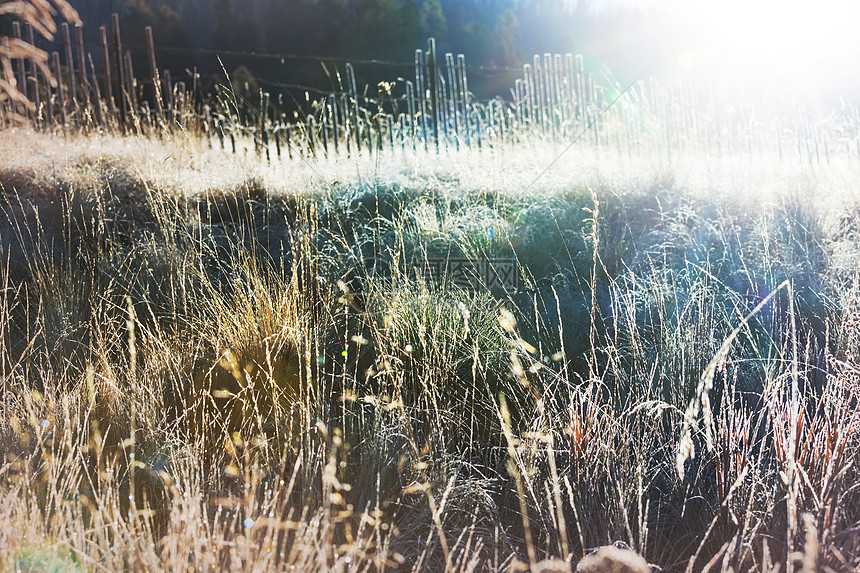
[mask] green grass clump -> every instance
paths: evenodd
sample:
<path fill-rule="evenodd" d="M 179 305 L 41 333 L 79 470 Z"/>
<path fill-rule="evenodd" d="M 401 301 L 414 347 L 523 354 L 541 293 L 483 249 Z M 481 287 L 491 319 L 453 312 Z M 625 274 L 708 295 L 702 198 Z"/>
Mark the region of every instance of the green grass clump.
<path fill-rule="evenodd" d="M 565 172 L 523 196 L 517 188 L 412 164 L 351 176 L 332 163 L 330 180 L 281 180 L 253 164 L 224 169 L 226 180 L 171 188 L 122 150 L 107 159 L 74 161 L 49 176 L 19 168 L 0 175 L 5 199 L 0 235 L 9 249 L 0 274 L 0 371 L 3 387 L 0 421 L 0 561 L 13 570 L 42 569 L 507 570 L 548 559 L 577 560 L 593 548 L 622 540 L 662 570 L 851 570 L 857 567 L 858 475 L 860 364 L 860 291 L 852 203 L 814 204 L 790 194 L 743 198 L 721 188 L 691 189 L 661 177 L 599 180 Z M 516 291 L 460 288 L 421 271 L 431 258 L 512 258 L 518 265 L 522 285 Z M 473 161 L 490 175 L 497 167 L 490 155 Z M 195 162 L 219 161 L 198 150 Z"/>

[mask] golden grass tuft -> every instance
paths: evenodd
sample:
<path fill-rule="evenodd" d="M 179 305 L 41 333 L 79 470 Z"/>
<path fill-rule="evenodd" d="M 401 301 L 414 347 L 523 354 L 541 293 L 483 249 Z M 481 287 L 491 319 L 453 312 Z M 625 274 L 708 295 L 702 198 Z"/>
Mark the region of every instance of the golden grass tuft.
<path fill-rule="evenodd" d="M 845 264 L 860 252 L 844 216 L 856 201 L 803 201 L 790 187 L 811 179 L 847 198 L 854 165 L 808 174 L 789 170 L 758 198 L 715 179 L 692 185 L 704 169 L 694 160 L 675 184 L 644 164 L 623 173 L 596 154 L 593 169 L 557 169 L 534 196 L 519 193 L 536 158 L 505 152 L 452 156 L 446 166 L 422 158 L 291 165 L 223 154 L 194 139 L 55 136 L 19 131 L 0 133 L 5 204 L 0 233 L 9 249 L 0 267 L 0 563 L 9 569 L 44 566 L 86 570 L 192 570 L 495 571 L 514 570 L 649 571 L 649 561 L 668 571 L 855 570 L 857 562 L 860 331 L 858 266 Z M 429 285 L 408 271 L 415 254 L 430 251 L 516 253 L 525 288 L 508 296 Z M 499 234 L 528 228 L 528 238 L 516 249 L 503 248 Z M 678 449 L 685 428 L 694 453 L 677 472 Z M 751 167 L 750 181 L 757 184 L 776 169 L 770 164 Z M 585 555 L 586 551 L 621 538 L 635 551 L 609 546 Z"/>

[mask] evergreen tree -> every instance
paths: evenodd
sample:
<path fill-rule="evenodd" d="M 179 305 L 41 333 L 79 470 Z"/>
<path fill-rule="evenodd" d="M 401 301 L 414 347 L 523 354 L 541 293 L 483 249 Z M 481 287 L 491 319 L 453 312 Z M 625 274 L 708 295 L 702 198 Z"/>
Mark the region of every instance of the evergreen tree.
<path fill-rule="evenodd" d="M 213 38 L 216 49 L 228 51 L 256 51 L 262 47 L 262 36 L 260 28 L 254 20 L 245 16 L 238 16 L 235 11 L 231 0 L 211 0 L 213 24 Z"/>
<path fill-rule="evenodd" d="M 426 37 L 435 37 L 438 41 L 442 41 L 447 37 L 448 31 L 448 27 L 446 18 L 439 0 L 424 0 L 421 10 L 421 14 L 420 18 L 422 31 Z"/>
<path fill-rule="evenodd" d="M 423 42 L 420 17 L 420 9 L 417 0 L 403 0 L 399 7 L 397 17 L 397 49 L 408 56 L 414 49 L 420 46 Z"/>
<path fill-rule="evenodd" d="M 458 30 L 457 37 L 452 39 L 456 41 L 457 51 L 464 53 L 469 61 L 479 63 L 488 63 L 492 62 L 493 54 L 493 40 L 491 32 L 482 22 L 473 21 Z"/>
<path fill-rule="evenodd" d="M 523 63 L 520 49 L 521 41 L 518 18 L 512 10 L 509 9 L 500 15 L 495 30 L 495 35 L 494 58 L 496 64 L 500 66 L 513 67 L 518 66 Z"/>
<path fill-rule="evenodd" d="M 353 44 L 358 54 L 364 57 L 375 57 L 384 56 L 392 41 L 392 33 L 395 27 L 397 8 L 396 0 L 357 0 L 353 3 L 356 19 L 356 24 L 354 28 Z"/>
<path fill-rule="evenodd" d="M 159 46 L 186 47 L 185 35 L 181 17 L 166 4 L 160 4 L 154 9 L 144 0 L 128 0 L 125 4 L 122 11 L 123 39 L 127 45 L 143 46 L 145 42 L 144 29 L 148 26 L 152 27 L 153 33 Z"/>

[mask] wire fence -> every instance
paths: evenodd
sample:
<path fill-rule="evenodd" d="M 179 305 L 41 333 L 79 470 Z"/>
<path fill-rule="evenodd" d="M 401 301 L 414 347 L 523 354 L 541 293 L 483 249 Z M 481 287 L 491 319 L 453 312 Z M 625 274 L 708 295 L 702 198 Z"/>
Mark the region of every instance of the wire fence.
<path fill-rule="evenodd" d="M 622 156 L 668 156 L 694 151 L 717 155 L 744 155 L 754 159 L 768 153 L 815 163 L 829 162 L 836 155 L 860 156 L 860 113 L 852 105 L 814 115 L 796 101 L 785 107 L 764 89 L 740 99 L 690 85 L 664 86 L 654 78 L 636 81 L 624 88 L 609 74 L 589 71 L 581 54 L 537 54 L 521 68 L 468 66 L 464 54 L 437 54 L 434 38 L 428 41 L 427 49 L 416 49 L 413 61 L 359 60 L 299 55 L 155 47 L 151 28 L 145 28 L 147 74 L 135 74 L 131 50 L 122 45 L 118 14 L 112 14 L 110 31 L 100 26 L 98 45 L 85 46 L 81 27 L 61 26 L 60 43 L 49 59 L 56 82 L 49 82 L 30 59 L 12 62 L 17 84 L 32 103 L 32 110 L 6 101 L 0 108 L 0 129 L 24 119 L 39 129 L 86 132 L 99 131 L 161 136 L 176 130 L 196 133 L 232 152 L 249 143 L 266 159 L 401 152 L 430 153 L 520 145 L 537 141 L 561 145 L 579 145 Z M 310 60 L 332 65 L 332 89 L 259 79 L 264 89 L 250 98 L 238 95 L 243 91 L 222 84 L 216 97 L 205 97 L 196 72 L 178 79 L 157 66 L 157 53 L 184 51 L 242 58 Z M 468 72 L 478 71 L 519 74 L 510 89 L 510 98 L 477 99 L 469 88 Z M 409 79 L 358 88 L 354 65 L 409 68 Z M 287 114 L 269 95 L 276 89 L 301 90 L 306 95 L 300 113 Z M 13 24 L 13 36 L 33 42 L 33 29 Z"/>

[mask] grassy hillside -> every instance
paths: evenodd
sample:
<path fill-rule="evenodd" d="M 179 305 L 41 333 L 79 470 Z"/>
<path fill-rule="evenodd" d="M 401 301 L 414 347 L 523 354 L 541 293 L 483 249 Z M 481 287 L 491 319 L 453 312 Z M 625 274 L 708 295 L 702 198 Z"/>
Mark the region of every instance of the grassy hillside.
<path fill-rule="evenodd" d="M 575 563 L 592 548 L 622 540 L 664 571 L 853 570 L 860 566 L 858 469 L 860 373 L 860 166 L 841 158 L 815 168 L 786 159 L 677 156 L 670 162 L 575 150 L 544 172 L 560 150 L 540 145 L 444 153 L 265 163 L 250 152 L 229 155 L 193 138 L 60 137 L 9 129 L 0 133 L 0 236 L 2 243 L 0 458 L 0 562 L 10 570 L 523 570 L 551 557 Z M 459 288 L 445 272 L 427 275 L 431 263 L 486 260 L 513 262 L 519 287 Z"/>

